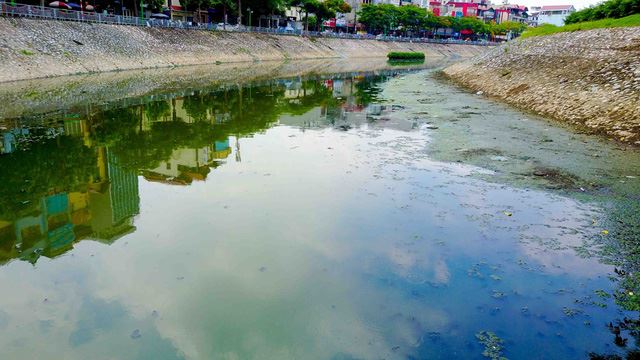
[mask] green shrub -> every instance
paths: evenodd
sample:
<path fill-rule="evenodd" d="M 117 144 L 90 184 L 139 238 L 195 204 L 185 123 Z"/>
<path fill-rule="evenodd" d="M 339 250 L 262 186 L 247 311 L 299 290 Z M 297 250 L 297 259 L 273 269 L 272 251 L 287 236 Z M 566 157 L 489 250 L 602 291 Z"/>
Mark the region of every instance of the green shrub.
<path fill-rule="evenodd" d="M 387 56 L 389 60 L 411 60 L 413 61 L 418 60 L 422 60 L 426 59 L 424 53 L 420 52 L 390 52 Z"/>
<path fill-rule="evenodd" d="M 565 20 L 565 24 L 571 24 L 583 22 L 599 20 L 609 18 L 620 18 L 635 14 L 640 14 L 640 0 L 609 0 L 604 2 L 570 14 Z"/>
<path fill-rule="evenodd" d="M 602 28 L 629 27 L 640 26 L 640 14 L 637 14 L 618 19 L 605 19 L 594 21 L 575 23 L 559 27 L 551 24 L 544 24 L 540 26 L 528 28 L 522 35 L 523 38 L 536 36 L 549 35 L 562 32 L 569 32 Z"/>

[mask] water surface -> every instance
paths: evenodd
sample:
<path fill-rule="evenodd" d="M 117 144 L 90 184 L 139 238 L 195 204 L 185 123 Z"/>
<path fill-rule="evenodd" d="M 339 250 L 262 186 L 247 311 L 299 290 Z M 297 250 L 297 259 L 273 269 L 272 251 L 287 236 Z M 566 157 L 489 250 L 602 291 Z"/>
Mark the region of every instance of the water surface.
<path fill-rule="evenodd" d="M 636 348 L 638 303 L 635 297 L 636 286 L 640 157 L 638 151 L 585 135 L 457 89 L 435 77 L 433 70 L 409 71 L 394 69 L 219 84 L 116 99 L 51 105 L 45 111 L 4 118 L 1 123 L 0 194 L 0 359 L 377 359 L 588 358 L 590 353 L 623 355 Z"/>

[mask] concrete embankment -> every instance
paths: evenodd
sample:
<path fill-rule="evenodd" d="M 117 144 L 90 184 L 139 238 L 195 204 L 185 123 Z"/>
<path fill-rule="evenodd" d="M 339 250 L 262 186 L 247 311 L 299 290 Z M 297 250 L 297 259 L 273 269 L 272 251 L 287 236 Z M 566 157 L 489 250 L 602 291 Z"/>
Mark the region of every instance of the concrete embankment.
<path fill-rule="evenodd" d="M 480 55 L 450 66 L 443 73 L 456 82 L 475 91 L 482 91 L 484 95 L 498 98 L 523 109 L 577 125 L 589 132 L 603 134 L 615 139 L 640 145 L 640 27 L 630 28 L 604 29 L 559 34 L 514 41 L 495 48 Z"/>
<path fill-rule="evenodd" d="M 318 38 L 223 32 L 152 28 L 25 19 L 0 18 L 0 82 L 84 73 L 174 66 L 211 64 L 219 62 L 263 61 L 272 60 L 295 60 L 329 58 L 354 58 L 385 57 L 389 51 L 423 51 L 427 57 L 467 57 L 483 52 L 487 48 L 469 45 L 453 45 L 383 42 L 372 40 L 361 40 Z"/>
<path fill-rule="evenodd" d="M 163 96 L 167 94 L 188 93 L 196 90 L 205 91 L 225 86 L 240 86 L 244 84 L 293 77 L 306 77 L 317 78 L 330 74 L 353 74 L 376 73 L 440 67 L 444 64 L 441 58 L 428 59 L 422 64 L 405 64 L 390 66 L 384 58 L 368 58 L 345 61 L 341 59 L 324 59 L 289 61 L 273 61 L 226 63 L 215 65 L 201 65 L 147 69 L 75 75 L 18 81 L 0 84 L 0 130 L 2 126 L 2 119 L 37 116 L 43 114 L 51 114 L 63 110 L 96 105 L 101 106 L 121 102 L 141 97 L 149 99 Z"/>

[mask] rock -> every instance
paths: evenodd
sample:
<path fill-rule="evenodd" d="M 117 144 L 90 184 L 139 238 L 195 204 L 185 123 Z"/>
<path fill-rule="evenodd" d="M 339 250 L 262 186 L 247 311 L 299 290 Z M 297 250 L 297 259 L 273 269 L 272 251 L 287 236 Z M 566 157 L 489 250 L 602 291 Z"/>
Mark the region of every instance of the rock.
<path fill-rule="evenodd" d="M 584 128 L 588 127 L 591 133 L 610 134 L 620 141 L 640 145 L 640 87 L 639 83 L 640 55 L 637 45 L 640 41 L 640 27 L 603 29 L 562 33 L 513 41 L 470 59 L 451 65 L 443 70 L 444 74 L 456 82 L 471 89 L 482 89 L 475 94 L 500 98 L 511 105 Z"/>

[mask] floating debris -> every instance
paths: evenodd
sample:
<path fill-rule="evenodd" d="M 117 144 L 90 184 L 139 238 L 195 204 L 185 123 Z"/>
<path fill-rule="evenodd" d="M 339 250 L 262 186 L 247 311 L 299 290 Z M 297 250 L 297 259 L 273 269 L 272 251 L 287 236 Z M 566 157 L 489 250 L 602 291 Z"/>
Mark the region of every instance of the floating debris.
<path fill-rule="evenodd" d="M 476 337 L 478 340 L 485 348 L 482 355 L 493 360 L 507 360 L 507 358 L 502 355 L 503 347 L 503 343 L 504 341 L 492 332 L 488 331 L 482 331 L 478 333 L 477 332 Z"/>
<path fill-rule="evenodd" d="M 500 291 L 494 290 L 493 289 L 491 297 L 498 299 L 503 298 L 507 295 L 505 293 Z"/>
<path fill-rule="evenodd" d="M 596 290 L 594 292 L 597 296 L 601 298 L 606 299 L 611 297 L 611 295 L 605 291 L 600 289 Z"/>
<path fill-rule="evenodd" d="M 566 316 L 571 317 L 573 317 L 577 315 L 582 313 L 583 311 L 579 309 L 574 309 L 567 307 L 563 307 L 563 312 Z"/>

